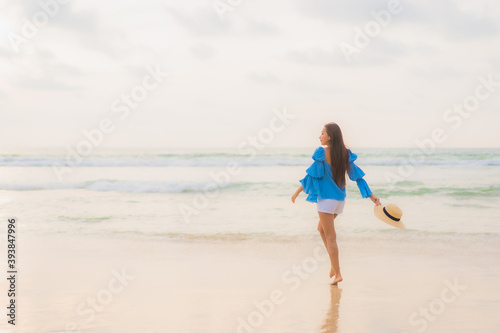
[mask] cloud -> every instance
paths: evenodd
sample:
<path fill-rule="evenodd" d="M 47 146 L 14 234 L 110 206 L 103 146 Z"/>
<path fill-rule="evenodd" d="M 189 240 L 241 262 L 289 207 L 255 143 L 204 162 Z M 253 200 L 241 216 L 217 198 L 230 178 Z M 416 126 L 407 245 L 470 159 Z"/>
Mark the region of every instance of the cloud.
<path fill-rule="evenodd" d="M 434 34 L 438 32 L 445 37 L 456 39 L 468 39 L 494 35 L 499 32 L 498 18 L 487 17 L 487 12 L 480 14 L 462 10 L 458 1 L 444 0 L 436 1 L 422 0 L 418 2 L 412 2 L 405 0 L 399 1 L 402 10 L 401 14 L 392 15 L 391 22 L 398 20 L 398 24 L 404 24 L 409 23 L 420 26 L 423 30 L 429 30 Z M 298 1 L 298 6 L 306 15 L 324 20 L 333 24 L 340 22 L 344 23 L 348 22 L 354 25 L 362 24 L 375 19 L 370 13 L 388 9 L 389 0 L 361 0 L 341 1 L 319 0 L 310 0 L 306 1 Z"/>
<path fill-rule="evenodd" d="M 494 19 L 483 14 L 475 14 L 471 12 L 460 9 L 458 1 L 442 0 L 428 3 L 415 3 L 409 4 L 405 3 L 405 8 L 402 14 L 405 23 L 412 23 L 418 25 L 425 30 L 430 31 L 434 34 L 438 33 L 445 38 L 451 38 L 455 40 L 460 40 L 487 37 L 497 35 L 499 30 L 498 23 L 498 19 Z"/>
<path fill-rule="evenodd" d="M 309 0 L 305 1 L 299 0 L 298 5 L 299 10 L 311 17 L 318 18 L 334 23 L 339 21 L 344 22 L 364 21 L 368 19 L 373 19 L 370 15 L 370 11 L 383 9 L 387 7 L 388 0 L 358 0 L 342 1 L 320 0 Z"/>
<path fill-rule="evenodd" d="M 491 67 L 492 67 L 494 72 L 500 72 L 500 59 L 497 57 L 488 57 L 486 60 L 487 64 Z"/>
<path fill-rule="evenodd" d="M 60 13 L 53 18 L 53 22 L 64 28 L 67 28 L 79 31 L 83 33 L 89 34 L 98 32 L 99 20 L 97 13 L 95 11 L 87 10 L 75 10 L 71 3 L 70 4 L 61 6 Z"/>
<path fill-rule="evenodd" d="M 164 96 L 159 90 L 147 98 L 147 112 L 136 114 L 142 123 L 131 123 L 130 142 L 146 145 L 153 143 L 150 128 L 162 120 L 173 123 L 179 131 L 193 123 L 211 123 L 214 114 L 234 114 L 234 110 L 241 110 L 234 120 L 252 119 L 254 110 L 274 107 L 278 101 L 297 109 L 310 110 L 311 117 L 322 118 L 328 108 L 345 109 L 345 121 L 358 122 L 360 112 L 375 110 L 381 114 L 419 112 L 424 119 L 442 111 L 441 105 L 450 101 L 480 74 L 495 73 L 500 69 L 499 32 L 496 21 L 500 15 L 500 5 L 496 11 L 465 0 L 417 1 L 401 0 L 405 10 L 354 56 L 350 65 L 340 50 L 340 42 L 353 43 L 354 27 L 362 28 L 374 17 L 369 13 L 387 8 L 388 0 L 354 0 L 350 1 L 314 0 L 247 1 L 220 19 L 209 0 L 181 2 L 177 0 L 147 1 L 92 1 L 69 2 L 61 11 L 20 53 L 16 53 L 7 42 L 0 46 L 0 74 L 4 80 L 0 84 L 0 97 L 5 105 L 17 114 L 32 115 L 37 121 L 37 129 L 26 142 L 42 143 L 44 135 L 56 126 L 46 119 L 46 113 L 58 118 L 58 126 L 68 127 L 77 117 L 91 117 L 92 112 L 108 108 L 110 101 L 144 77 L 146 65 L 158 63 L 163 68 L 172 67 L 172 78 Z M 40 9 L 39 0 L 21 0 L 8 5 L 0 5 L 1 28 L 18 33 L 21 29 L 23 16 L 29 18 Z M 222 131 L 203 144 L 223 141 L 225 135 Z M 203 132 L 207 126 L 200 126 L 201 134 L 210 138 L 213 133 Z M 173 134 L 165 132 L 165 140 L 176 141 Z M 47 107 L 41 111 L 41 101 L 47 101 Z M 242 130 L 251 131 L 250 125 L 245 123 Z M 68 103 L 75 103 L 69 115 Z"/>
<path fill-rule="evenodd" d="M 9 48 L 4 46 L 0 46 L 0 58 L 10 59 L 14 56 L 14 52 L 12 48 Z"/>
<path fill-rule="evenodd" d="M 376 66 L 389 65 L 399 58 L 403 58 L 409 54 L 408 47 L 401 42 L 384 38 L 380 36 L 375 38 L 364 48 L 357 54 L 352 55 L 352 61 L 348 63 L 339 46 L 332 46 L 331 50 L 326 50 L 319 47 L 312 47 L 307 49 L 297 50 L 292 50 L 288 51 L 286 58 L 291 61 L 314 66 L 339 67 L 351 68 L 356 66 Z M 352 41 L 345 41 L 348 42 L 352 44 Z"/>
<path fill-rule="evenodd" d="M 40 44 L 44 48 L 47 44 L 54 45 L 61 45 L 62 41 L 70 49 L 77 49 L 79 42 L 84 48 L 97 51 L 113 57 L 120 55 L 120 50 L 115 50 L 113 42 L 117 40 L 116 36 L 124 36 L 119 31 L 108 28 L 104 29 L 100 20 L 98 10 L 92 9 L 79 8 L 72 2 L 61 4 L 57 1 L 43 1 L 21 0 L 10 7 L 12 28 L 11 31 L 16 34 L 21 35 L 25 20 L 32 23 L 36 22 L 32 17 L 37 13 L 44 13 L 44 15 L 49 17 L 47 24 L 40 26 L 38 32 L 34 38 L 29 39 L 27 44 L 20 45 L 21 53 L 27 53 L 26 48 L 38 48 Z M 111 43 L 110 38 L 114 40 Z M 19 56 L 16 52 L 15 56 Z"/>
<path fill-rule="evenodd" d="M 197 7 L 188 11 L 184 12 L 170 6 L 164 6 L 165 10 L 168 15 L 176 20 L 181 25 L 193 33 L 199 35 L 208 35 L 228 33 L 231 29 L 231 20 L 221 20 L 216 13 L 211 7 Z"/>
<path fill-rule="evenodd" d="M 31 78 L 22 78 L 16 79 L 14 83 L 15 83 L 18 88 L 29 90 L 73 90 L 77 88 L 77 86 L 68 84 L 60 79 L 52 76 L 45 75 L 41 77 Z"/>
<path fill-rule="evenodd" d="M 250 72 L 246 77 L 252 81 L 259 83 L 266 83 L 264 84 L 273 83 L 279 83 L 280 81 L 276 76 L 268 71 L 265 71 L 261 72 Z"/>
<path fill-rule="evenodd" d="M 238 15 L 238 10 L 226 15 L 223 20 L 220 18 L 212 7 L 197 7 L 193 9 L 186 9 L 182 11 L 172 7 L 165 6 L 166 13 L 194 35 L 201 36 L 206 36 L 226 34 L 232 34 L 269 35 L 273 35 L 279 33 L 279 29 L 273 22 L 249 16 Z"/>
<path fill-rule="evenodd" d="M 61 4 L 57 1 L 22 0 L 18 0 L 15 4 L 19 10 L 20 15 L 32 22 L 33 20 L 33 15 L 40 12 L 48 13 L 49 17 L 49 24 L 56 24 L 62 27 L 81 31 L 89 33 L 96 31 L 98 19 L 96 11 L 90 10 L 76 9 L 74 3 L 67 3 Z"/>
<path fill-rule="evenodd" d="M 254 19 L 248 19 L 248 17 L 246 21 L 247 27 L 247 31 L 250 33 L 266 35 L 272 35 L 279 34 L 280 32 L 279 28 L 277 27 L 275 23 L 268 21 L 270 20 Z"/>
<path fill-rule="evenodd" d="M 372 48 L 376 50 L 380 55 L 390 56 L 394 57 L 395 56 L 405 56 L 409 54 L 409 49 L 404 43 L 394 39 L 390 39 L 380 36 L 373 40 L 372 44 L 368 46 L 372 45 Z"/>
<path fill-rule="evenodd" d="M 214 48 L 208 44 L 204 43 L 197 43 L 193 45 L 190 48 L 191 53 L 197 58 L 201 60 L 204 60 L 209 59 L 213 57 L 215 53 Z"/>
<path fill-rule="evenodd" d="M 286 59 L 296 62 L 310 65 L 315 66 L 342 66 L 346 64 L 345 60 L 341 53 L 336 51 L 325 51 L 323 48 L 315 47 L 313 48 L 298 50 L 297 49 L 288 51 L 286 55 Z"/>
<path fill-rule="evenodd" d="M 41 10 L 40 6 L 39 1 L 35 0 L 19 0 L 15 2 L 17 6 L 27 18 L 31 18 L 35 13 Z"/>
<path fill-rule="evenodd" d="M 291 80 L 287 88 L 293 89 L 301 94 L 307 93 L 311 93 L 315 94 L 319 96 L 331 96 L 332 93 L 338 93 L 342 91 L 342 89 L 335 82 L 331 82 L 328 77 L 324 77 L 320 82 L 320 80 L 301 77 L 296 78 Z"/>
<path fill-rule="evenodd" d="M 31 60 L 29 66 L 19 67 L 18 76 L 11 81 L 13 85 L 19 88 L 24 89 L 59 90 L 70 90 L 75 89 L 80 85 L 76 82 L 85 74 L 81 70 L 74 66 L 69 65 L 61 61 L 59 57 L 48 49 L 42 48 L 35 48 L 33 54 L 29 56 Z M 17 65 L 22 64 L 28 56 L 23 56 L 15 61 Z"/>
<path fill-rule="evenodd" d="M 463 72 L 454 67 L 440 64 L 435 64 L 423 63 L 414 66 L 409 73 L 416 78 L 431 79 L 431 78 L 435 79 L 454 78 L 458 78 L 463 77 Z"/>

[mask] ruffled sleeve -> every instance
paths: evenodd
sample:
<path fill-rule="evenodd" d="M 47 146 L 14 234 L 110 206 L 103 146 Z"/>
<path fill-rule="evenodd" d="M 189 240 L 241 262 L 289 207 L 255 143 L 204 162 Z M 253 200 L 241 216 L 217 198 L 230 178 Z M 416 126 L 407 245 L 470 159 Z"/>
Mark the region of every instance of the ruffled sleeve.
<path fill-rule="evenodd" d="M 323 147 L 318 147 L 312 156 L 312 158 L 314 161 L 310 167 L 306 171 L 306 176 L 299 181 L 303 188 L 304 193 L 309 194 L 305 201 L 317 202 L 318 196 L 320 195 L 321 191 L 319 179 L 325 175 L 325 155 Z"/>
<path fill-rule="evenodd" d="M 365 198 L 369 197 L 372 193 L 366 181 L 362 178 L 366 174 L 353 162 L 357 159 L 357 155 L 353 153 L 349 149 L 349 159 L 350 169 L 348 173 L 350 179 L 357 182 L 357 185 L 360 191 L 363 198 Z"/>

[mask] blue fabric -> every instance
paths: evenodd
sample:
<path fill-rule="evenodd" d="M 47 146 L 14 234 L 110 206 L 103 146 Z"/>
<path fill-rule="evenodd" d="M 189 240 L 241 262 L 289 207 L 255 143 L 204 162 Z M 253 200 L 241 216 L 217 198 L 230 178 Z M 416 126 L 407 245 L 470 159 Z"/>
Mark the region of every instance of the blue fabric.
<path fill-rule="evenodd" d="M 306 170 L 306 176 L 299 181 L 303 188 L 304 193 L 308 194 L 306 200 L 310 202 L 316 202 L 320 199 L 326 199 L 345 200 L 346 194 L 345 189 L 340 189 L 333 180 L 330 163 L 326 162 L 324 148 L 320 146 L 315 151 L 312 157 L 314 161 L 310 167 Z M 363 178 L 365 174 L 354 162 L 358 156 L 349 150 L 349 158 L 350 170 L 348 173 L 349 179 L 356 181 L 358 187 L 363 198 L 369 197 L 372 193 L 367 183 Z"/>

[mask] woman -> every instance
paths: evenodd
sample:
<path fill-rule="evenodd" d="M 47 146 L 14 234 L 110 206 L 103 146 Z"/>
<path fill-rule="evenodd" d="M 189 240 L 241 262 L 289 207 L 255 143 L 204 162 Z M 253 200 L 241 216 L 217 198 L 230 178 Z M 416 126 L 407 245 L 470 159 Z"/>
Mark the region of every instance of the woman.
<path fill-rule="evenodd" d="M 332 122 L 325 125 L 319 138 L 322 145 L 327 148 L 318 147 L 312 157 L 314 162 L 306 171 L 306 176 L 300 180 L 301 185 L 291 197 L 293 204 L 299 193 L 303 191 L 308 194 L 307 201 L 317 203 L 317 208 L 319 219 L 318 229 L 329 255 L 331 263 L 330 278 L 335 277 L 331 283 L 333 285 L 343 280 L 340 270 L 339 263 L 338 249 L 334 224 L 334 220 L 338 214 L 342 213 L 345 202 L 346 192 L 345 188 L 346 182 L 345 174 L 348 173 L 350 179 L 356 182 L 363 198 L 369 197 L 378 206 L 381 200 L 372 193 L 366 181 L 362 178 L 365 174 L 354 162 L 358 156 L 345 147 L 340 127 Z"/>

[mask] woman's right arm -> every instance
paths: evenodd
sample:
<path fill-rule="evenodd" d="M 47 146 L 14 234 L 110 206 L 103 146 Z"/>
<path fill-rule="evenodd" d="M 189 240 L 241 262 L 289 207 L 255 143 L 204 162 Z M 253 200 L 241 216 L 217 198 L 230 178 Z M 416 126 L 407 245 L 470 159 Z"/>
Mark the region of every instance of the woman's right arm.
<path fill-rule="evenodd" d="M 299 194 L 303 189 L 302 185 L 301 185 L 292 196 L 293 197 L 291 199 L 294 204 L 295 200 Z"/>

